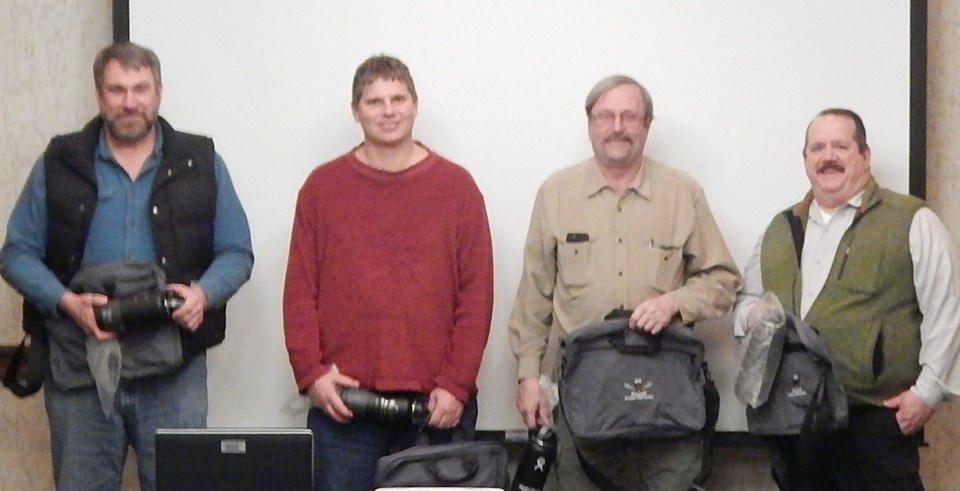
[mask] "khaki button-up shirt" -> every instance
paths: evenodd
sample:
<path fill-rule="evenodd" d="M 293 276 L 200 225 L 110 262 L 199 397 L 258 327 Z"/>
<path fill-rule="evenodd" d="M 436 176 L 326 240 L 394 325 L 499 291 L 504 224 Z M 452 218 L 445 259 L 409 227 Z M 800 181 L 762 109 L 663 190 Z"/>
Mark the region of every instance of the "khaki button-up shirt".
<path fill-rule="evenodd" d="M 607 185 L 596 161 L 591 159 L 553 174 L 541 187 L 535 202 L 525 247 L 523 273 L 508 325 L 511 345 L 518 362 L 518 378 L 538 377 L 551 329 L 556 328 L 562 335 L 599 320 L 614 308 L 632 309 L 644 300 L 666 293 L 671 294 L 685 323 L 725 314 L 734 302 L 739 275 L 699 185 L 685 173 L 646 159 L 634 183 L 620 195 Z"/>

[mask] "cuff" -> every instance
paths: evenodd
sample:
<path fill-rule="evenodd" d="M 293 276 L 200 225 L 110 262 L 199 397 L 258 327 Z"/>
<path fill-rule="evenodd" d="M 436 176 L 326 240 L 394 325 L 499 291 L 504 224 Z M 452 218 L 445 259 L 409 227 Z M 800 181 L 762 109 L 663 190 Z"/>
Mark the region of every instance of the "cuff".
<path fill-rule="evenodd" d="M 460 402 L 466 404 L 469 400 L 472 394 L 469 391 L 458 385 L 451 380 L 442 377 L 435 381 L 436 386 L 445 390 L 451 394 Z"/>
<path fill-rule="evenodd" d="M 319 364 L 302 375 L 297 377 L 297 381 L 298 389 L 300 394 L 306 394 L 309 388 L 316 380 L 325 375 L 330 371 L 331 367 L 325 364 Z"/>
<path fill-rule="evenodd" d="M 910 390 L 931 409 L 936 409 L 943 399 L 943 394 L 938 381 L 932 369 L 928 366 L 924 366 L 915 384 Z"/>
<path fill-rule="evenodd" d="M 518 359 L 518 379 L 533 378 L 538 380 L 541 374 L 540 368 L 541 362 L 540 357 L 534 356 L 528 356 Z"/>

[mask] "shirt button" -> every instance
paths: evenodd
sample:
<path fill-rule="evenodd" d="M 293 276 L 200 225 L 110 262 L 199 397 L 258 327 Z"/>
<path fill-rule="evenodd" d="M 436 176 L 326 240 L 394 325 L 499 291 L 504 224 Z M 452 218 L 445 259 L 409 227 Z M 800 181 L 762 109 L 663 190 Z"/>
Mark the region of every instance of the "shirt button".
<path fill-rule="evenodd" d="M 623 272 L 621 271 L 622 272 L 618 272 L 618 276 L 621 277 L 623 276 Z"/>
<path fill-rule="evenodd" d="M 622 243 L 621 244 L 623 243 L 623 239 L 622 238 L 618 238 L 618 243 Z"/>

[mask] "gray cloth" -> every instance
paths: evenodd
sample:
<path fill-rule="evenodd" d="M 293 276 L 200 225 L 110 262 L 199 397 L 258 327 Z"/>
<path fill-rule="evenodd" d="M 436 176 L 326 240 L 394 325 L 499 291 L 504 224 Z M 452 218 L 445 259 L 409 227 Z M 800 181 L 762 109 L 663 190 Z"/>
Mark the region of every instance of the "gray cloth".
<path fill-rule="evenodd" d="M 120 380 L 122 361 L 122 349 L 117 339 L 101 340 L 88 336 L 85 343 L 87 351 L 87 363 L 96 386 L 102 410 L 105 415 L 111 414 Z"/>
<path fill-rule="evenodd" d="M 50 361 L 52 381 L 60 390 L 93 386 L 97 387 L 106 414 L 111 407 L 120 381 L 167 373 L 181 366 L 183 361 L 179 326 L 172 320 L 147 330 L 128 332 L 114 340 L 101 342 L 91 338 L 70 318 L 57 316 L 47 318 L 46 327 L 50 337 Z M 146 292 L 162 292 L 165 285 L 165 275 L 157 265 L 143 263 L 114 263 L 81 269 L 75 276 L 68 287 L 76 293 L 102 293 L 113 299 Z"/>

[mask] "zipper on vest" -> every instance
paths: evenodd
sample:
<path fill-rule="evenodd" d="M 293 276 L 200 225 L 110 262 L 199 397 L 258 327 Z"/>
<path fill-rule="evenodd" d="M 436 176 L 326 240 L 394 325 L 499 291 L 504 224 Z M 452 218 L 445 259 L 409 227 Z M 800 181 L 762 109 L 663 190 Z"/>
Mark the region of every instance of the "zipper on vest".
<path fill-rule="evenodd" d="M 850 250 L 850 245 L 848 244 L 845 249 L 844 253 L 839 269 L 837 279 L 841 279 L 849 256 Z"/>
<path fill-rule="evenodd" d="M 850 252 L 851 245 L 853 241 L 853 235 L 854 229 L 864 215 L 863 208 L 859 208 L 846 232 L 850 234 L 850 237 L 845 248 L 838 273 L 837 280 L 842 279 L 843 274 Z"/>

